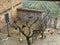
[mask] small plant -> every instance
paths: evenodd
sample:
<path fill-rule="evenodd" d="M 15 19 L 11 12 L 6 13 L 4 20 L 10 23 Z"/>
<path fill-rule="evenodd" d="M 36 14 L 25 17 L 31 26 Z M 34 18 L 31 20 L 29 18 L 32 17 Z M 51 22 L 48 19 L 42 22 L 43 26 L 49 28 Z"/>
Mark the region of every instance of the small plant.
<path fill-rule="evenodd" d="M 14 19 L 14 24 L 16 25 L 12 26 L 16 28 L 15 29 L 19 28 L 19 32 L 21 32 L 26 38 L 26 42 L 27 40 L 28 45 L 31 45 L 30 40 L 30 39 L 33 35 L 33 32 L 31 32 L 31 26 L 39 20 L 38 16 L 37 18 L 32 24 L 31 23 L 29 27 L 29 22 L 26 22 L 26 25 L 22 25 L 22 27 L 21 27 L 18 25 L 17 24 Z M 27 34 L 25 33 L 23 29 L 26 27 L 28 27 L 28 29 L 29 33 Z"/>

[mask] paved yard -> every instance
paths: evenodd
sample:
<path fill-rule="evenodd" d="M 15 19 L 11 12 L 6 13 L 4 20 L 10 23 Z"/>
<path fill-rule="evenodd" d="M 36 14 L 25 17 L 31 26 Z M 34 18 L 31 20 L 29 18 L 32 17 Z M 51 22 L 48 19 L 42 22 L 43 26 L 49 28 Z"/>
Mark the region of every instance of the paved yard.
<path fill-rule="evenodd" d="M 47 34 L 45 39 L 39 39 L 36 41 L 35 42 L 33 45 L 60 45 L 60 35 L 59 31 L 54 31 L 56 32 L 52 35 L 49 34 L 48 36 Z"/>
<path fill-rule="evenodd" d="M 60 45 L 60 32 L 59 34 L 60 31 L 54 31 L 56 32 L 52 35 L 50 34 L 46 35 L 46 38 L 44 39 L 38 39 L 34 41 L 35 42 L 31 44 L 34 45 Z M 1 40 L 0 38 L 0 45 L 27 45 L 27 44 L 26 40 L 23 40 L 23 42 L 19 42 L 18 38 L 14 37 L 8 37 L 7 39 L 7 35 L 1 33 L 0 36 Z M 6 39 L 2 41 L 1 42 L 2 39 Z M 58 32 L 58 33 L 57 34 L 57 32 Z"/>

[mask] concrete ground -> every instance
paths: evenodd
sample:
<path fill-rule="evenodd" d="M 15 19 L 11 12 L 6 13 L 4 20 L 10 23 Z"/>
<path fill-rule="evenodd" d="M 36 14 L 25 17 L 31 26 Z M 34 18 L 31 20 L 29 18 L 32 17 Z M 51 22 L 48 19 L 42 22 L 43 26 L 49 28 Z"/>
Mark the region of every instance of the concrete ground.
<path fill-rule="evenodd" d="M 41 40 L 42 39 L 39 39 L 36 41 L 35 42 L 33 45 L 60 45 L 60 35 L 56 33 L 52 35 L 47 35 L 45 39 Z"/>
<path fill-rule="evenodd" d="M 58 30 L 59 31 L 55 31 L 53 35 L 49 34 L 45 36 L 47 37 L 43 39 L 38 39 L 34 41 L 35 42 L 31 44 L 34 45 L 60 45 L 60 31 Z M 26 40 L 24 40 L 21 42 L 19 41 L 17 37 L 12 37 L 14 36 L 10 37 L 7 37 L 7 35 L 2 33 L 0 33 L 0 39 L 1 37 L 0 41 L 0 45 L 27 45 L 27 44 Z M 3 40 L 3 41 L 2 42 L 2 40 Z"/>

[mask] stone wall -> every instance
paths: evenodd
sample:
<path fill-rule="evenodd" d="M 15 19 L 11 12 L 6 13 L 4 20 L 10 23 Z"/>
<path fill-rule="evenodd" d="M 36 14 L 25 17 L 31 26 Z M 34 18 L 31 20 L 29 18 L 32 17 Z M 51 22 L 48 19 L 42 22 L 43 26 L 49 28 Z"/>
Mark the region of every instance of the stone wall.
<path fill-rule="evenodd" d="M 16 10 L 19 6 L 21 9 L 21 0 L 12 0 L 13 2 L 13 9 L 12 11 L 11 4 L 11 0 L 0 0 L 0 29 L 4 27 L 6 25 L 5 21 L 4 16 L 6 13 L 9 13 L 9 20 L 12 24 L 12 21 L 13 23 L 12 18 L 15 17 L 15 20 L 18 15 L 17 14 L 17 10 Z"/>

